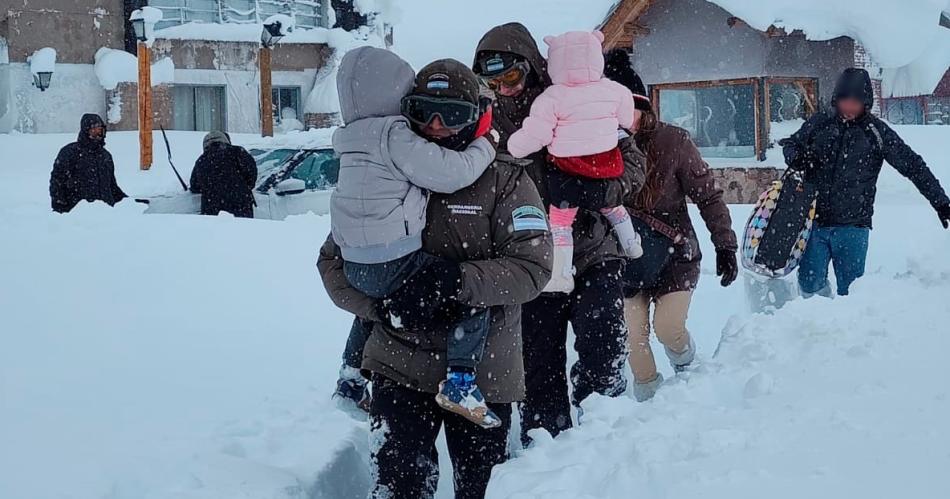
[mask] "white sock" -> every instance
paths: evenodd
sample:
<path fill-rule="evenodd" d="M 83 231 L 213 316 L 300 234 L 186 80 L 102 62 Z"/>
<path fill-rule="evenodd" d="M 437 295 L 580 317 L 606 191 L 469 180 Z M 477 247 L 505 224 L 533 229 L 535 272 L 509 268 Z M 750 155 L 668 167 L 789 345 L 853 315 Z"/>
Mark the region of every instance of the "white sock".
<path fill-rule="evenodd" d="M 622 247 L 627 257 L 636 259 L 641 257 L 643 253 L 640 236 L 633 227 L 631 218 L 625 207 L 608 208 L 601 211 L 610 222 L 616 232 Z"/>

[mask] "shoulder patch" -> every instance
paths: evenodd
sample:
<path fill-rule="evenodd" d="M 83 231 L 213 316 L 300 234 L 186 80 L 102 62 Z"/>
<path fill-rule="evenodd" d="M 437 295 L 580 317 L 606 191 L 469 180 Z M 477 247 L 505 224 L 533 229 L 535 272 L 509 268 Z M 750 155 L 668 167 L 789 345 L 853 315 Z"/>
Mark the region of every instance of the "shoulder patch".
<path fill-rule="evenodd" d="M 544 211 L 537 207 L 532 205 L 524 205 L 512 211 L 512 223 L 514 231 L 534 230 L 539 231 L 548 231 L 548 224 Z"/>

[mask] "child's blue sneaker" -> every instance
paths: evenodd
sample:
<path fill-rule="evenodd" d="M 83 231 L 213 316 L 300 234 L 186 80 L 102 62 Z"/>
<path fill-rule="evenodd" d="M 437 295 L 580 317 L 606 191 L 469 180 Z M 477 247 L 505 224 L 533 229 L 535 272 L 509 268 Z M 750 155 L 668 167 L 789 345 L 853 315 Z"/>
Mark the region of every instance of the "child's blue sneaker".
<path fill-rule="evenodd" d="M 479 389 L 475 383 L 475 375 L 471 373 L 451 371 L 448 375 L 446 380 L 440 383 L 440 392 L 436 397 L 436 401 L 443 409 L 462 416 L 483 428 L 489 429 L 501 426 L 501 419 L 492 411 L 488 407 Z"/>

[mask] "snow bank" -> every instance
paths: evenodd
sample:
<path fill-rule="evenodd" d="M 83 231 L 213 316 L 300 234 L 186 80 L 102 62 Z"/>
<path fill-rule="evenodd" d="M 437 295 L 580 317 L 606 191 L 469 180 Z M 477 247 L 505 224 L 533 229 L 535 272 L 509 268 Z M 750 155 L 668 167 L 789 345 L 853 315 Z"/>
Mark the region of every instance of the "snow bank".
<path fill-rule="evenodd" d="M 155 32 L 155 37 L 161 39 L 198 40 L 260 43 L 263 28 L 263 24 L 227 24 L 192 22 L 160 29 Z M 312 43 L 319 44 L 328 42 L 329 30 L 322 28 L 313 29 L 295 29 L 285 37 L 280 40 L 281 44 L 289 43 L 304 44 Z"/>
<path fill-rule="evenodd" d="M 830 497 L 941 497 L 950 487 L 949 433 L 943 421 L 950 408 L 950 392 L 945 383 L 944 365 L 927 361 L 927 352 L 941 352 L 950 347 L 944 327 L 950 316 L 940 297 L 950 293 L 950 266 L 932 252 L 924 252 L 928 275 L 875 273 L 860 281 L 849 299 L 797 301 L 771 316 L 734 317 L 726 326 L 715 358 L 712 349 L 704 350 L 700 363 L 690 371 L 667 380 L 651 403 L 639 404 L 628 398 L 610 400 L 598 397 L 586 404 L 583 425 L 555 440 L 540 438 L 537 446 L 494 471 L 487 498 L 536 497 L 555 498 L 700 497 L 715 499 Z M 886 257 L 907 273 L 906 255 L 921 251 L 919 245 L 873 237 L 872 247 L 887 246 Z M 945 247 L 950 238 L 932 223 L 912 226 L 921 230 L 927 243 Z M 693 330 L 708 337 L 719 325 L 696 322 Z M 887 230 L 900 230 L 902 221 L 888 217 Z M 715 305 L 696 301 L 698 311 Z M 871 261 L 872 267 L 881 262 L 879 252 Z"/>
<path fill-rule="evenodd" d="M 286 133 L 267 138 L 248 136 L 237 143 L 237 144 L 249 149 L 279 149 L 283 148 L 290 149 L 323 149 L 332 148 L 332 136 L 337 127 L 322 129 L 313 129 L 306 131 L 289 131 Z"/>
<path fill-rule="evenodd" d="M 137 57 L 125 51 L 103 47 L 98 50 L 95 56 L 95 73 L 104 89 L 109 90 L 115 89 L 119 83 L 128 82 L 138 82 L 138 62 Z M 174 64 L 171 58 L 166 57 L 152 64 L 151 72 L 152 86 L 174 82 Z"/>
<path fill-rule="evenodd" d="M 34 75 L 45 72 L 54 73 L 55 69 L 57 53 L 55 49 L 48 47 L 47 47 L 36 50 L 28 60 L 31 72 Z"/>
<path fill-rule="evenodd" d="M 843 36 L 851 37 L 866 47 L 874 62 L 885 68 L 884 96 L 922 95 L 931 93 L 950 64 L 950 33 L 939 25 L 941 12 L 950 8 L 948 0 L 837 0 L 830 2 L 826 0 L 771 0 L 767 2 L 752 0 L 710 0 L 757 29 L 765 31 L 771 24 L 789 30 L 801 29 L 810 40 L 825 40 Z"/>
<path fill-rule="evenodd" d="M 306 216 L 285 223 L 191 216 L 145 216 L 133 201 L 115 207 L 83 204 L 67 217 L 36 213 L 2 218 L 2 232 L 19 243 L 4 250 L 0 307 L 4 320 L 0 357 L 3 409 L 0 413 L 0 498 L 202 498 L 206 499 L 255 498 L 297 499 L 322 480 L 317 473 L 361 441 L 358 424 L 333 408 L 329 399 L 350 319 L 328 300 L 312 263 L 329 229 L 326 217 Z"/>
<path fill-rule="evenodd" d="M 398 5 L 401 12 L 394 28 L 394 50 L 409 62 L 417 71 L 434 60 L 450 57 L 471 65 L 478 41 L 492 27 L 508 22 L 519 21 L 527 26 L 544 52 L 542 38 L 547 35 L 558 34 L 572 30 L 590 30 L 600 25 L 613 5 L 615 0 L 533 0 L 529 1 L 495 0 L 483 0 L 474 5 L 458 0 L 450 2 L 431 0 L 399 0 Z M 447 2 L 458 7 L 446 8 Z"/>
<path fill-rule="evenodd" d="M 330 407 L 329 399 L 351 318 L 330 303 L 312 265 L 329 228 L 329 217 L 303 216 L 280 222 L 189 216 L 143 216 L 139 205 L 127 202 L 114 209 L 85 203 L 69 216 L 49 213 L 48 173 L 60 147 L 76 139 L 71 135 L 0 135 L 0 233 L 5 244 L 0 264 L 0 401 L 0 498 L 126 499 L 343 498 L 367 496 L 367 430 Z M 950 486 L 950 437 L 945 420 L 950 408 L 950 390 L 939 354 L 950 347 L 950 310 L 943 304 L 950 290 L 950 266 L 944 250 L 950 242 L 927 203 L 915 194 L 910 206 L 892 185 L 913 186 L 886 168 L 871 241 L 868 275 L 846 300 L 795 302 L 772 317 L 745 316 L 742 286 L 722 288 L 715 283 L 715 259 L 707 258 L 688 324 L 699 346 L 700 362 L 693 371 L 676 377 L 662 361 L 660 367 L 670 378 L 650 404 L 594 398 L 585 404 L 584 425 L 515 457 L 494 472 L 488 498 L 550 498 L 703 497 L 713 499 L 832 497 L 943 497 Z M 178 189 L 157 134 L 155 164 L 150 172 L 138 171 L 137 132 L 120 132 L 107 135 L 120 185 L 134 196 Z M 896 127 L 945 182 L 950 178 L 949 127 Z M 176 164 L 186 178 L 201 149 L 202 132 L 169 132 Z M 444 447 L 440 447 L 442 470 L 438 499 L 450 498 L 452 477 Z M 705 227 L 696 224 L 704 253 L 714 254 Z M 748 216 L 748 207 L 732 207 L 737 230 Z M 236 143 L 253 148 L 259 137 L 234 135 Z M 329 139 L 330 130 L 304 134 Z M 274 145 L 291 136 L 264 141 Z"/>

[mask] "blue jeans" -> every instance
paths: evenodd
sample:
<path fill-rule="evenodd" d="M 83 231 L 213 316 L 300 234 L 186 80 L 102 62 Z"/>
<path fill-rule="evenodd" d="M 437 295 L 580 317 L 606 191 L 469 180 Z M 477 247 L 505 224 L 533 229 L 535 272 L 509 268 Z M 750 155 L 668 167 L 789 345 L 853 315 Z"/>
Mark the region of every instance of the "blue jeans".
<path fill-rule="evenodd" d="M 801 292 L 807 297 L 816 294 L 827 296 L 831 294 L 828 278 L 829 264 L 833 262 L 837 286 L 837 294 L 843 296 L 848 295 L 851 283 L 864 275 L 867 255 L 870 229 L 862 227 L 843 226 L 839 227 L 816 227 L 813 231 L 799 268 L 798 279 Z"/>
<path fill-rule="evenodd" d="M 350 284 L 362 293 L 373 298 L 382 299 L 394 293 L 412 276 L 438 258 L 422 251 L 417 251 L 401 258 L 390 262 L 375 264 L 360 264 L 344 261 L 344 272 Z M 489 310 L 486 308 L 463 314 L 463 319 L 449 331 L 447 345 L 447 361 L 449 369 L 458 369 L 475 370 L 482 357 L 491 325 Z M 363 354 L 363 349 L 372 329 L 372 324 L 356 318 L 353 323 L 344 353 L 344 364 L 359 369 Z M 467 307 L 463 310 L 473 310 Z"/>

